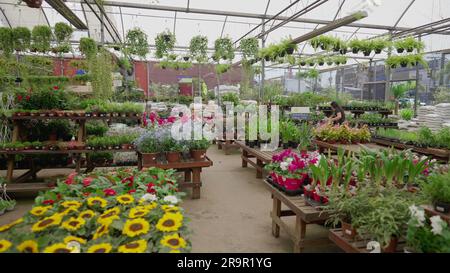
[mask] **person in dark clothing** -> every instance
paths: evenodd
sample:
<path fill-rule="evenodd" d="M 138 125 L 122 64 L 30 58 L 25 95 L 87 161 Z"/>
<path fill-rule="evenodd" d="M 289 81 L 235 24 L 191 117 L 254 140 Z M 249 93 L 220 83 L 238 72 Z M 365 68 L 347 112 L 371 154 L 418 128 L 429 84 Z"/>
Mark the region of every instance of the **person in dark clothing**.
<path fill-rule="evenodd" d="M 345 112 L 343 109 L 337 102 L 333 101 L 331 104 L 332 109 L 334 112 L 333 116 L 331 117 L 329 121 L 336 125 L 338 124 L 341 125 L 345 122 Z"/>

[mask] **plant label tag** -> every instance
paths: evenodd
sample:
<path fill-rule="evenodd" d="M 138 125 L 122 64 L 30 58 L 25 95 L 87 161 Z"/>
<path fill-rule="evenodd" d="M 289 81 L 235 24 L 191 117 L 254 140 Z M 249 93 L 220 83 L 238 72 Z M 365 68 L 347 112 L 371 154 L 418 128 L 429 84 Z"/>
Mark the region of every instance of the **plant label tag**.
<path fill-rule="evenodd" d="M 352 235 L 352 231 L 347 229 L 346 228 L 345 233 L 348 235 Z"/>
<path fill-rule="evenodd" d="M 437 206 L 435 207 L 438 212 L 444 212 L 445 210 L 443 207 Z"/>

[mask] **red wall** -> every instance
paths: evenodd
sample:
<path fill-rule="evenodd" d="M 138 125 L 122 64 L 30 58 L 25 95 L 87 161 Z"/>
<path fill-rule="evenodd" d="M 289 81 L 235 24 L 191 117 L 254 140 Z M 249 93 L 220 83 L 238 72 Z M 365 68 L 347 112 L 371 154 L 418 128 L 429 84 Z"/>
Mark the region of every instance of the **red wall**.
<path fill-rule="evenodd" d="M 136 60 L 134 64 L 135 72 L 135 79 L 139 88 L 143 89 L 146 95 L 148 95 L 147 94 L 149 90 L 149 78 L 148 67 L 147 62 L 137 61 Z"/>
<path fill-rule="evenodd" d="M 75 59 L 66 59 L 62 60 L 57 58 L 54 58 L 54 74 L 55 76 L 59 76 L 63 75 L 65 76 L 72 77 L 76 72 L 76 68 L 70 66 L 70 62 Z M 62 69 L 63 67 L 63 71 Z"/>

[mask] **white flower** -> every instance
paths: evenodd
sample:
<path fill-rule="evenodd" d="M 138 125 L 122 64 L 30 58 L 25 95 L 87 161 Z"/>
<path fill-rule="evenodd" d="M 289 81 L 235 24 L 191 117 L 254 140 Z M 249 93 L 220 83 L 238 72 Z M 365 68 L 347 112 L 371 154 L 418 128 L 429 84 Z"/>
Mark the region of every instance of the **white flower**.
<path fill-rule="evenodd" d="M 441 216 L 434 216 L 430 218 L 432 228 L 431 232 L 435 235 L 441 235 L 443 229 L 443 225 L 446 223 L 439 217 Z"/>
<path fill-rule="evenodd" d="M 420 227 L 424 226 L 425 218 L 425 213 L 423 209 L 421 209 L 414 205 L 413 205 L 409 207 L 409 208 L 411 215 L 417 222 L 415 225 L 416 227 Z"/>
<path fill-rule="evenodd" d="M 281 162 L 283 163 L 280 163 L 280 168 L 284 171 L 286 171 L 288 169 L 289 163 L 285 162 Z"/>
<path fill-rule="evenodd" d="M 292 163 L 294 159 L 292 158 L 287 158 L 285 161 L 290 164 L 291 163 Z"/>
<path fill-rule="evenodd" d="M 158 199 L 156 195 L 148 193 L 144 194 L 141 198 L 141 200 L 151 202 L 156 201 Z"/>
<path fill-rule="evenodd" d="M 170 203 L 175 204 L 179 203 L 178 202 L 178 198 L 176 196 L 170 195 L 165 197 L 164 198 L 163 200 Z"/>

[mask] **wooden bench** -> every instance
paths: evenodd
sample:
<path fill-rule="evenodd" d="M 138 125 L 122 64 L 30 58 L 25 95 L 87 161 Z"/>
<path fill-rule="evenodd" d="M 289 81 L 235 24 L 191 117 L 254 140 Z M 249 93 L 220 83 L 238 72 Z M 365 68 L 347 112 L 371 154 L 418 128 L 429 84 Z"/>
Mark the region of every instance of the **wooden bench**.
<path fill-rule="evenodd" d="M 242 166 L 244 168 L 248 167 L 248 163 L 256 169 L 256 178 L 263 178 L 264 166 L 272 161 L 272 156 L 282 150 L 272 151 L 262 151 L 258 148 L 251 148 L 246 145 L 244 141 L 236 141 L 236 144 L 241 148 L 241 152 Z"/>
<path fill-rule="evenodd" d="M 174 169 L 180 172 L 184 172 L 184 182 L 179 184 L 181 188 L 185 188 L 192 187 L 192 199 L 200 199 L 200 191 L 202 184 L 201 180 L 201 176 L 202 168 L 210 167 L 214 163 L 207 157 L 205 157 L 205 160 L 200 161 L 188 160 L 184 160 L 180 162 L 173 163 L 163 162 L 159 162 L 155 164 L 150 164 L 142 165 L 142 155 L 138 152 L 138 159 L 139 169 L 154 167 L 162 169 Z"/>
<path fill-rule="evenodd" d="M 322 223 L 328 218 L 327 214 L 311 206 L 305 204 L 304 196 L 288 196 L 274 187 L 268 182 L 264 180 L 264 184 L 271 193 L 273 201 L 273 208 L 270 214 L 272 219 L 272 235 L 278 238 L 280 234 L 280 228 L 287 232 L 289 236 L 294 243 L 294 253 L 298 253 L 302 252 L 305 244 L 306 230 L 307 225 L 310 224 Z M 296 216 L 295 227 L 293 230 L 283 221 L 281 217 L 285 217 L 288 216 Z M 290 209 L 288 210 L 281 210 L 281 202 Z"/>
<path fill-rule="evenodd" d="M 230 155 L 232 150 L 238 150 L 239 148 L 239 147 L 236 143 L 236 141 L 232 140 L 216 140 L 217 145 L 219 150 L 224 150 L 224 151 L 226 155 Z"/>
<path fill-rule="evenodd" d="M 388 150 L 389 148 L 375 144 L 371 143 L 361 144 L 334 144 L 321 141 L 317 140 L 315 140 L 312 142 L 318 146 L 319 152 L 324 153 L 330 150 L 330 151 L 337 152 L 340 148 L 347 152 L 359 153 L 364 149 L 379 151 L 384 150 Z"/>

